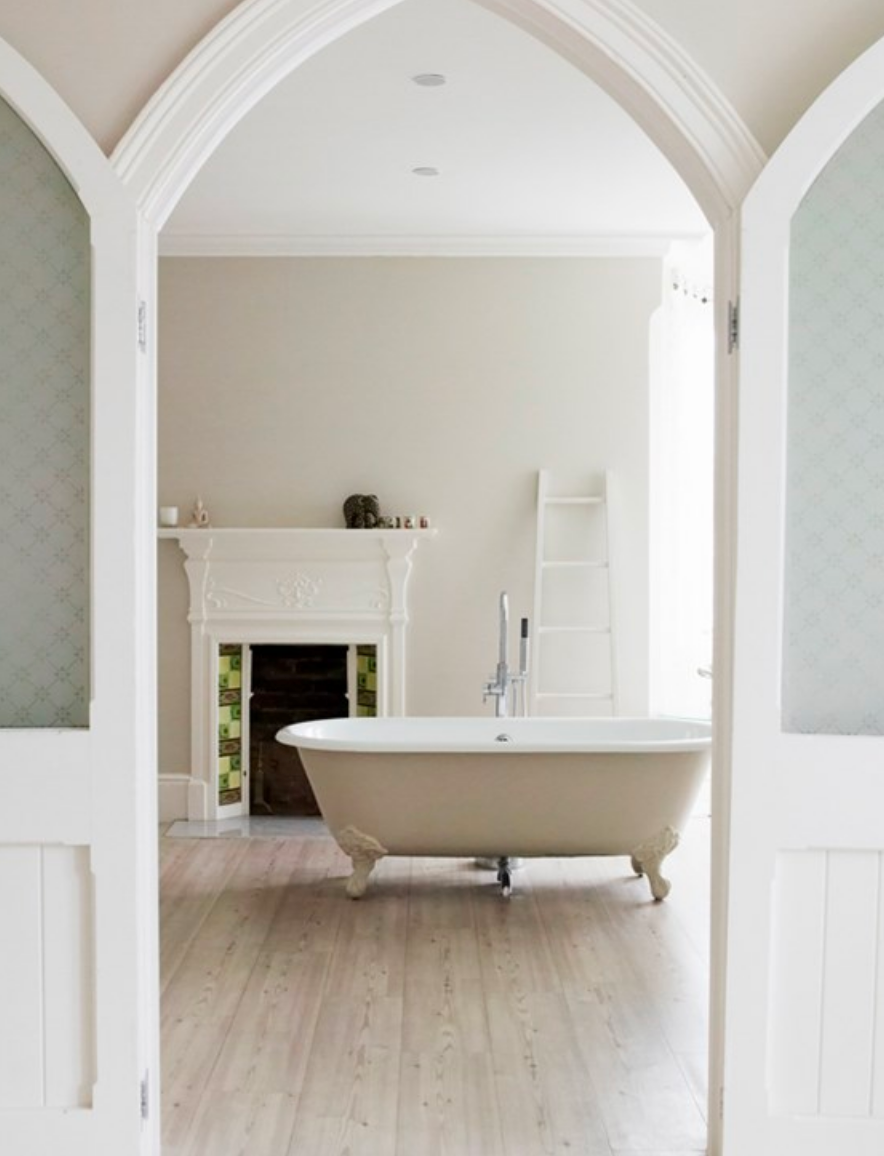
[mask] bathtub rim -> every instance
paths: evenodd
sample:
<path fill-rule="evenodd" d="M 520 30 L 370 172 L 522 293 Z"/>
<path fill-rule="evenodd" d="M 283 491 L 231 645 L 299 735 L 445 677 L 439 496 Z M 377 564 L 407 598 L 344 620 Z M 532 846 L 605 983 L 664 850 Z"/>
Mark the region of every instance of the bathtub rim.
<path fill-rule="evenodd" d="M 545 717 L 501 718 L 454 716 L 409 716 L 373 718 L 337 718 L 290 724 L 277 732 L 277 740 L 287 745 L 310 750 L 345 751 L 380 754 L 433 753 L 479 753 L 494 756 L 527 754 L 590 753 L 671 753 L 709 750 L 712 742 L 712 725 L 706 720 L 669 717 L 629 717 L 574 719 Z M 617 735 L 600 739 L 598 730 L 618 731 Z M 497 735 L 508 735 L 512 741 L 499 741 Z M 583 737 L 573 732 L 588 731 Z"/>

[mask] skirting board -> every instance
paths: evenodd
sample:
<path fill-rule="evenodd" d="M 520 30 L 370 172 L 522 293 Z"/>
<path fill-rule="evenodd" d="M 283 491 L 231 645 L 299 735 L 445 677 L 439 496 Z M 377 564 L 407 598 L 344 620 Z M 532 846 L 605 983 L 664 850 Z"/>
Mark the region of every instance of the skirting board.
<path fill-rule="evenodd" d="M 204 783 L 190 775 L 177 773 L 159 773 L 158 819 L 162 822 L 170 822 L 180 819 L 202 820 L 206 818 L 206 792 Z"/>

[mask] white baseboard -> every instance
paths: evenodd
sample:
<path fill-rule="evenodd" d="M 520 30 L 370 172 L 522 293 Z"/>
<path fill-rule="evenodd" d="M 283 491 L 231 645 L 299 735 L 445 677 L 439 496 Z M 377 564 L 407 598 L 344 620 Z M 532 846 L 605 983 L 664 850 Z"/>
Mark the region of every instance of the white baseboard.
<path fill-rule="evenodd" d="M 158 808 L 160 822 L 172 822 L 180 819 L 189 820 L 204 820 L 208 818 L 206 784 L 190 775 L 182 773 L 160 773 Z"/>
<path fill-rule="evenodd" d="M 188 818 L 188 800 L 189 790 L 192 779 L 188 774 L 180 774 L 160 773 L 159 778 L 159 787 L 158 806 L 159 820 L 164 823 Z"/>

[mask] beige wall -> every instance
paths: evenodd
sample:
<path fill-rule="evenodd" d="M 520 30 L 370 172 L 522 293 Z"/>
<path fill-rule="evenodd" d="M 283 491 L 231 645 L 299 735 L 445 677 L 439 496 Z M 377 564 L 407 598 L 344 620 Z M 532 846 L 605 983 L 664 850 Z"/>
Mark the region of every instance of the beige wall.
<path fill-rule="evenodd" d="M 867 46 L 884 35 L 884 4 L 879 0 L 748 0 L 738 5 L 726 0 L 635 0 L 636 4 L 667 31 L 715 81 L 768 153 L 772 151 L 804 110 L 826 85 Z M 0 35 L 30 61 L 57 89 L 106 151 L 110 152 L 147 99 L 216 22 L 237 6 L 232 0 L 91 0 L 87 3 L 53 0 L 30 3 L 19 0 L 0 5 Z"/>
<path fill-rule="evenodd" d="M 440 536 L 419 548 L 414 576 L 409 691 L 409 713 L 482 714 L 481 686 L 496 660 L 497 592 L 509 590 L 513 617 L 532 613 L 536 471 L 543 466 L 572 471 L 609 467 L 617 474 L 621 513 L 619 603 L 624 714 L 647 710 L 648 325 L 660 298 L 661 264 L 653 259 L 168 259 L 160 262 L 159 501 L 186 507 L 201 493 L 217 526 L 341 526 L 341 501 L 351 492 L 377 492 L 386 512 L 429 514 Z M 187 593 L 181 554 L 172 542 L 160 543 L 160 769 L 183 773 L 189 765 Z"/>

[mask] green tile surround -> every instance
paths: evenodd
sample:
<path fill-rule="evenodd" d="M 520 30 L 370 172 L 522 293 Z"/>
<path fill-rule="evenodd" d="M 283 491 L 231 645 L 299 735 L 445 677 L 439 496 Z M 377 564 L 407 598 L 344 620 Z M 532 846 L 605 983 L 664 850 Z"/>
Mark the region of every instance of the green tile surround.
<path fill-rule="evenodd" d="M 357 646 L 356 669 L 357 667 L 356 710 L 357 717 L 377 717 L 377 647 L 372 644 Z"/>
<path fill-rule="evenodd" d="M 218 650 L 218 803 L 222 806 L 242 802 L 242 708 L 242 672 L 243 644 L 220 644 Z"/>

